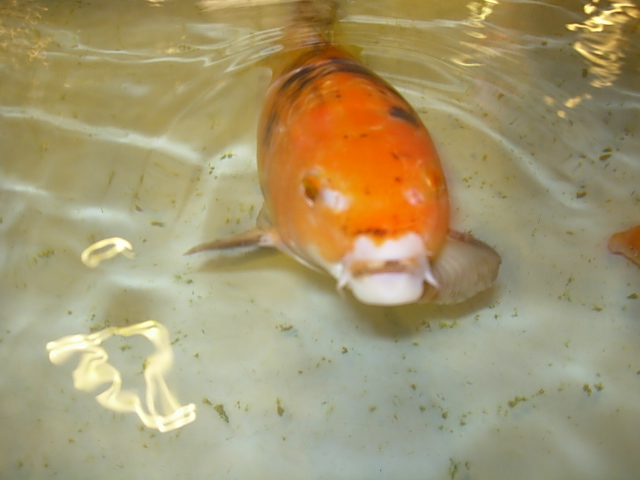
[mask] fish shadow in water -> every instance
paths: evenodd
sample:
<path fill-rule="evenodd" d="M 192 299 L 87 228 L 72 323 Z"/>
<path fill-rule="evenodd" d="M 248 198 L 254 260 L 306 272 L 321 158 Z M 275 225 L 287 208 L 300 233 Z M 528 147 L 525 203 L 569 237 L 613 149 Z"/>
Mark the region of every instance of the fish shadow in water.
<path fill-rule="evenodd" d="M 243 273 L 273 271 L 288 272 L 293 276 L 298 276 L 317 284 L 317 289 L 335 288 L 333 279 L 325 273 L 313 270 L 282 253 L 274 249 L 264 249 L 247 250 L 242 252 L 218 253 L 201 261 L 199 266 L 193 268 L 199 272 L 223 273 Z M 259 286 L 257 284 L 254 289 L 258 290 Z"/>
<path fill-rule="evenodd" d="M 358 324 L 358 327 L 372 335 L 396 339 L 423 335 L 431 329 L 439 328 L 444 321 L 449 327 L 457 322 L 474 320 L 473 314 L 485 310 L 497 302 L 497 294 L 495 286 L 462 303 L 450 305 L 439 305 L 426 303 L 390 307 L 366 305 L 359 302 L 348 291 L 341 295 L 335 291 L 335 280 L 323 272 L 316 272 L 275 250 L 264 249 L 225 254 L 217 254 L 204 260 L 196 269 L 202 272 L 231 273 L 243 273 L 255 271 L 286 271 L 302 277 L 314 288 L 325 291 L 344 305 L 345 319 Z M 302 296 L 297 300 L 303 300 Z"/>
<path fill-rule="evenodd" d="M 452 305 L 420 304 L 419 303 L 400 306 L 386 307 L 365 305 L 352 298 L 348 299 L 349 308 L 354 312 L 354 316 L 362 320 L 360 324 L 365 327 L 374 335 L 397 339 L 426 335 L 430 329 L 442 328 L 443 323 L 448 328 L 452 328 L 458 322 L 474 320 L 474 314 L 486 309 L 497 302 L 497 294 L 495 288 L 491 288 L 461 303 Z"/>

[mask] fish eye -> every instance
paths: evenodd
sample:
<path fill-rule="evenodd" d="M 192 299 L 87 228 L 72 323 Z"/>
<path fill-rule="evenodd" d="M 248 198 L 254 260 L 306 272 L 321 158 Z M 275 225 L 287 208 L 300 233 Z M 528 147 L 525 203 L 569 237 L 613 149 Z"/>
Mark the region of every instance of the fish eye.
<path fill-rule="evenodd" d="M 302 190 L 305 197 L 312 206 L 314 204 L 320 192 L 320 188 L 318 176 L 314 173 L 310 173 L 305 175 L 302 179 Z"/>
<path fill-rule="evenodd" d="M 310 206 L 321 204 L 325 207 L 335 212 L 343 212 L 348 209 L 351 203 L 350 198 L 337 190 L 330 187 L 327 179 L 322 177 L 320 172 L 314 171 L 310 171 L 305 174 L 301 181 L 301 191 Z"/>

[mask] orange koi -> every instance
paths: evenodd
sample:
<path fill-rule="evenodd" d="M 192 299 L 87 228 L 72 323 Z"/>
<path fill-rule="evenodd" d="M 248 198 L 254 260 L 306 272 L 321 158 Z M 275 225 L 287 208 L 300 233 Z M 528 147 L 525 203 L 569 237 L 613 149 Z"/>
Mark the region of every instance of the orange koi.
<path fill-rule="evenodd" d="M 284 49 L 280 68 L 275 71 L 260 119 L 257 137 L 257 160 L 260 184 L 264 197 L 264 204 L 255 229 L 194 247 L 186 253 L 252 246 L 277 248 L 309 266 L 327 272 L 335 278 L 338 290 L 349 289 L 361 303 L 376 305 L 398 305 L 419 302 L 455 303 L 463 301 L 493 285 L 502 259 L 491 247 L 469 235 L 449 230 L 449 202 L 445 177 L 431 137 L 418 114 L 393 87 L 346 52 L 308 29 L 297 35 L 298 45 Z"/>
<path fill-rule="evenodd" d="M 610 238 L 608 245 L 610 251 L 615 254 L 621 254 L 638 265 L 640 265 L 640 225 L 625 231 L 616 233 Z"/>

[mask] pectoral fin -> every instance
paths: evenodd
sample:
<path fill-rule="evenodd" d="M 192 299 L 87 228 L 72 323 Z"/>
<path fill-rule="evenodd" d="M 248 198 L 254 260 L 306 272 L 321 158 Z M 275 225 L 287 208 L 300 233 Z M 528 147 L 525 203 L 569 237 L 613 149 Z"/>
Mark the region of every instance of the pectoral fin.
<path fill-rule="evenodd" d="M 262 247 L 267 248 L 280 248 L 280 243 L 278 233 L 272 228 L 267 214 L 263 208 L 258 215 L 257 224 L 255 228 L 227 237 L 215 240 L 198 245 L 188 250 L 184 255 L 189 255 L 195 253 L 206 251 L 217 251 L 230 249 Z"/>
<path fill-rule="evenodd" d="M 433 261 L 431 268 L 438 287 L 427 285 L 422 301 L 440 304 L 451 304 L 461 302 L 490 287 L 496 279 L 501 262 L 499 254 L 491 247 L 470 235 L 454 231 L 450 231 L 445 245 L 439 255 Z"/>
<path fill-rule="evenodd" d="M 211 251 L 232 249 L 239 248 L 264 247 L 276 247 L 277 243 L 277 238 L 272 230 L 267 230 L 256 227 L 250 230 L 228 237 L 215 240 L 198 245 L 188 250 L 184 255 L 189 255 L 195 253 L 206 251 Z"/>

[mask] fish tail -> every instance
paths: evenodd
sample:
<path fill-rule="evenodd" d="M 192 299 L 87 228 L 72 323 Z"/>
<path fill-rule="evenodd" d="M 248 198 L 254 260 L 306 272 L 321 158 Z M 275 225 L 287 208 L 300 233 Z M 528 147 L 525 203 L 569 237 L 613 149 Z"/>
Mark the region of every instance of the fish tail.
<path fill-rule="evenodd" d="M 298 0 L 293 5 L 293 14 L 290 24 L 285 28 L 284 39 L 283 41 L 285 50 L 298 49 L 302 47 L 330 42 L 333 31 L 333 27 L 337 19 L 338 7 L 336 0 Z"/>

